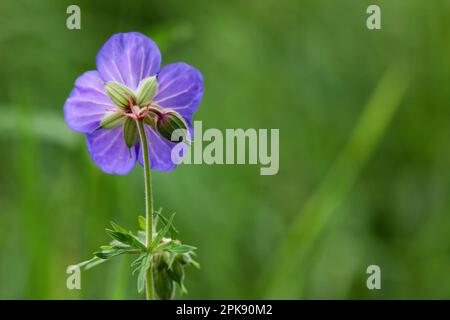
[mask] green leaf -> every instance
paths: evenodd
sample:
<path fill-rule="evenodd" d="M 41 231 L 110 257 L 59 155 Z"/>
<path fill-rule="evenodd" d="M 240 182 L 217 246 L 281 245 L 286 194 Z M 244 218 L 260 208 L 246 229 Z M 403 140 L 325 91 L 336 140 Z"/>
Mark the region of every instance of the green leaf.
<path fill-rule="evenodd" d="M 171 224 L 170 227 L 169 232 L 170 236 L 172 239 L 176 239 L 179 233 L 177 229 L 175 228 L 173 224 Z M 169 222 L 167 218 L 163 216 L 160 209 L 156 212 L 155 212 L 158 218 L 160 218 L 163 224 L 165 225 L 169 224 L 167 223 Z"/>
<path fill-rule="evenodd" d="M 173 219 L 175 215 L 175 213 L 174 213 L 169 220 L 165 226 L 160 230 L 155 238 L 152 242 L 150 250 L 154 250 L 159 243 L 168 232 L 172 224 Z"/>
<path fill-rule="evenodd" d="M 129 244 L 129 239 L 128 234 L 125 234 L 121 232 L 109 229 L 105 229 L 105 232 L 112 238 L 122 243 Z"/>
<path fill-rule="evenodd" d="M 140 241 L 140 239 L 124 228 L 112 221 L 110 221 L 111 226 L 113 227 L 113 231 L 115 232 L 111 233 L 111 230 L 106 232 L 109 234 L 109 235 L 120 242 L 139 249 L 146 250 L 146 247 L 143 242 Z M 105 229 L 108 230 L 110 229 Z M 118 237 L 116 238 L 113 237 Z"/>
<path fill-rule="evenodd" d="M 178 254 L 191 253 L 198 248 L 195 247 L 190 245 L 184 244 L 182 244 L 178 241 L 171 241 L 166 243 L 165 243 L 156 247 L 153 251 L 154 253 L 164 251 L 174 254 Z"/>
<path fill-rule="evenodd" d="M 140 270 L 142 261 L 146 256 L 146 253 L 142 253 L 139 257 L 132 262 L 131 265 L 130 265 L 133 270 L 132 271 L 132 275 L 133 275 L 138 271 Z"/>
<path fill-rule="evenodd" d="M 86 261 L 84 261 L 76 265 L 80 268 L 83 268 L 84 270 L 88 270 L 108 260 L 97 258 L 99 257 L 94 256 L 94 257 Z"/>
<path fill-rule="evenodd" d="M 116 256 L 124 254 L 135 254 L 141 252 L 140 250 L 132 248 L 122 248 L 118 247 L 120 248 L 114 248 L 106 250 L 103 250 L 95 252 L 94 253 L 95 256 L 101 259 L 109 259 Z"/>
<path fill-rule="evenodd" d="M 129 232 L 126 229 L 120 226 L 113 221 L 110 221 L 110 223 L 114 230 L 121 233 L 127 234 Z"/>
<path fill-rule="evenodd" d="M 143 106 L 144 106 L 150 103 L 156 94 L 158 87 L 156 76 L 152 76 L 146 78 L 141 81 L 137 90 L 136 95 L 136 100 L 138 105 Z"/>
<path fill-rule="evenodd" d="M 98 265 L 103 263 L 104 262 L 108 260 L 106 260 L 95 257 L 96 258 L 94 261 L 94 258 L 90 260 L 93 260 L 85 266 L 84 269 L 84 270 L 88 270 L 93 268 Z"/>
<path fill-rule="evenodd" d="M 125 120 L 124 129 L 124 138 L 126 145 L 130 148 L 136 145 L 139 141 L 139 137 L 137 125 L 135 121 L 136 120 L 130 119 L 132 118 L 128 118 Z"/>
<path fill-rule="evenodd" d="M 141 242 L 139 238 L 134 235 L 130 233 L 129 232 L 130 241 L 130 245 L 136 248 L 138 248 L 144 251 L 147 251 L 147 249 L 146 245 L 142 242 Z"/>
<path fill-rule="evenodd" d="M 102 251 L 94 252 L 94 255 L 99 258 L 105 260 L 111 258 L 115 256 L 120 255 L 119 251 L 117 250 L 106 250 Z"/>
<path fill-rule="evenodd" d="M 112 248 L 119 249 L 124 249 L 129 248 L 131 247 L 127 244 L 125 244 L 121 242 L 116 240 L 112 240 L 110 243 L 110 245 Z"/>
<path fill-rule="evenodd" d="M 147 253 L 141 261 L 140 269 L 139 270 L 137 286 L 138 290 L 139 293 L 143 292 L 144 288 L 145 288 L 146 276 L 147 272 L 150 267 L 152 258 L 153 257 L 151 253 Z"/>
<path fill-rule="evenodd" d="M 135 236 L 129 232 L 128 232 L 123 229 L 125 231 L 120 231 L 108 229 L 105 229 L 105 231 L 109 236 L 118 241 L 122 243 L 141 250 L 146 250 L 146 246 Z"/>
<path fill-rule="evenodd" d="M 175 254 L 182 254 L 186 253 L 191 252 L 197 249 L 196 247 L 189 245 L 183 244 L 181 244 L 174 247 L 170 248 L 167 249 L 168 252 Z"/>
<path fill-rule="evenodd" d="M 146 253 L 141 253 L 137 259 L 136 257 L 135 261 L 134 259 L 130 266 L 133 268 L 134 267 L 139 266 L 140 268 L 140 264 L 142 260 L 146 255 Z"/>
<path fill-rule="evenodd" d="M 125 117 L 122 113 L 118 112 L 116 112 L 110 111 L 112 112 L 107 112 L 105 116 L 104 115 L 100 121 L 100 123 L 99 128 L 108 129 L 116 128 L 118 126 L 124 123 L 125 119 Z"/>
<path fill-rule="evenodd" d="M 163 251 L 167 251 L 167 252 L 171 249 L 180 245 L 173 241 L 169 241 L 171 242 L 168 242 L 156 247 L 154 250 L 154 253 Z"/>
<path fill-rule="evenodd" d="M 136 101 L 136 98 L 133 92 L 127 87 L 126 86 L 116 82 L 108 82 L 104 85 L 107 93 L 110 98 L 114 103 L 114 104 L 122 109 L 125 109 L 129 107 L 129 101 L 130 97 L 133 101 Z"/>

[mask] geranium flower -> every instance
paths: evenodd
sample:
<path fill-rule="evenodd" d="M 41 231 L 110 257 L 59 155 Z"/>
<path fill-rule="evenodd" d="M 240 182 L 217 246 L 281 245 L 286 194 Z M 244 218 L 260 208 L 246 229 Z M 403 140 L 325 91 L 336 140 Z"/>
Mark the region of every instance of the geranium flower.
<path fill-rule="evenodd" d="M 178 142 L 169 141 L 173 127 L 185 125 L 192 135 L 191 120 L 200 103 L 203 93 L 203 77 L 197 69 L 185 63 L 177 63 L 169 64 L 160 69 L 161 61 L 160 50 L 151 39 L 137 32 L 115 34 L 106 42 L 97 54 L 96 62 L 97 70 L 86 72 L 77 78 L 74 88 L 64 106 L 65 121 L 70 128 L 86 135 L 88 149 L 92 159 L 104 172 L 114 174 L 126 174 L 133 168 L 137 159 L 142 166 L 142 155 L 136 127 L 136 120 L 144 120 L 150 156 L 151 168 L 164 171 L 173 170 L 176 166 L 171 159 L 171 150 Z"/>

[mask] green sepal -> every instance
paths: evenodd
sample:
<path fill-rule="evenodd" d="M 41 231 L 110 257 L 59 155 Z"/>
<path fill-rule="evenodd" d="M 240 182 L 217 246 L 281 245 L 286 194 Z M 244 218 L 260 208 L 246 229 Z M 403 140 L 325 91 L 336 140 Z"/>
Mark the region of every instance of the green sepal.
<path fill-rule="evenodd" d="M 177 258 L 178 260 L 183 266 L 192 265 L 198 269 L 200 268 L 200 264 L 196 261 L 192 259 L 191 255 L 195 254 L 193 253 L 195 252 L 189 252 L 191 253 L 186 253 L 177 255 Z"/>
<path fill-rule="evenodd" d="M 156 126 L 158 133 L 166 139 L 173 142 L 178 142 L 187 141 L 187 132 L 188 128 L 186 123 L 182 116 L 178 113 L 172 110 L 171 110 L 164 113 L 162 117 L 158 117 L 158 122 L 157 120 Z M 172 141 L 172 134 L 177 130 L 182 130 L 182 134 L 178 139 L 178 141 Z"/>
<path fill-rule="evenodd" d="M 150 103 L 156 94 L 158 87 L 156 76 L 152 76 L 146 78 L 141 81 L 138 88 L 136 92 L 136 101 L 138 105 L 143 106 L 144 106 Z"/>
<path fill-rule="evenodd" d="M 168 269 L 170 269 L 175 260 L 175 255 L 171 254 L 168 252 L 164 252 L 162 256 L 165 263 Z"/>
<path fill-rule="evenodd" d="M 134 93 L 127 87 L 117 82 L 108 82 L 104 85 L 107 93 L 110 98 L 114 103 L 117 106 L 122 109 L 126 109 L 129 105 L 129 99 L 131 98 L 134 103 L 136 101 L 136 97 Z"/>
<path fill-rule="evenodd" d="M 155 248 L 153 252 L 158 252 L 165 251 L 174 254 L 178 254 L 191 253 L 198 248 L 195 247 L 190 245 L 182 244 L 178 241 L 170 241 Z"/>
<path fill-rule="evenodd" d="M 128 117 L 125 121 L 124 128 L 124 138 L 126 145 L 130 148 L 136 145 L 139 141 L 139 135 L 137 126 L 136 122 L 132 119 Z"/>
<path fill-rule="evenodd" d="M 104 129 L 110 129 L 115 128 L 120 125 L 124 123 L 125 119 L 124 115 L 122 113 L 118 112 L 109 112 L 100 120 L 100 124 L 99 126 L 96 130 L 101 128 Z"/>

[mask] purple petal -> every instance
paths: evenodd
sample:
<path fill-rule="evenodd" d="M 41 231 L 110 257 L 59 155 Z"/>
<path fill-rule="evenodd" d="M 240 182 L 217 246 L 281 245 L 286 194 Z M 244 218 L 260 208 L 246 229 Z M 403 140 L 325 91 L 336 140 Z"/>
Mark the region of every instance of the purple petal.
<path fill-rule="evenodd" d="M 93 161 L 105 172 L 111 174 L 128 174 L 134 166 L 136 161 L 136 152 L 134 147 L 130 149 L 126 146 L 123 135 L 123 126 L 112 129 L 101 129 L 91 134 L 86 134 L 87 140 L 88 150 Z"/>
<path fill-rule="evenodd" d="M 161 62 L 161 56 L 159 48 L 151 39 L 140 33 L 134 32 L 128 33 L 121 33 L 113 35 L 103 46 L 98 53 L 96 61 L 98 71 L 105 82 L 114 81 L 124 84 L 134 91 L 138 86 L 140 81 L 147 77 L 155 74 L 159 71 Z"/>
<path fill-rule="evenodd" d="M 149 126 L 145 126 L 145 128 L 148 144 L 150 158 L 151 168 L 155 170 L 164 171 L 168 171 L 172 170 L 176 168 L 176 164 L 172 162 L 171 157 L 172 150 L 176 143 L 171 142 L 167 140 L 161 136 L 151 128 Z M 139 147 L 138 156 L 138 160 L 142 167 L 143 163 L 142 151 Z"/>
<path fill-rule="evenodd" d="M 190 122 L 193 114 L 197 109 L 203 96 L 203 76 L 196 68 L 184 63 L 175 63 L 164 66 L 161 70 L 158 76 L 159 90 L 153 101 L 163 107 L 172 109 L 180 113 L 186 121 Z"/>
<path fill-rule="evenodd" d="M 103 81 L 100 77 L 98 71 L 88 71 L 77 78 L 74 89 L 73 89 L 65 103 L 64 110 L 65 121 L 71 129 L 84 133 L 90 132 L 97 128 L 101 119 L 108 109 L 116 108 L 104 91 Z"/>

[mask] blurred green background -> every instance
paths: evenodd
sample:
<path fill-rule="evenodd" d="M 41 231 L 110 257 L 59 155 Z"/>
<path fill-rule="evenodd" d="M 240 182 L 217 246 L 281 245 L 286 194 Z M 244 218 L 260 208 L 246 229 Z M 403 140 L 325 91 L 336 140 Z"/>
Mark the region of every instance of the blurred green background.
<path fill-rule="evenodd" d="M 82 291 L 66 289 L 67 266 L 89 258 L 94 250 L 109 239 L 103 230 L 111 219 L 130 229 L 137 227 L 136 217 L 144 211 L 142 169 L 137 166 L 129 176 L 106 175 L 90 161 L 83 136 L 67 129 L 63 119 L 63 105 L 78 75 L 95 67 L 95 54 L 112 33 L 138 30 L 154 39 L 161 48 L 164 64 L 182 60 L 197 67 L 205 77 L 205 95 L 195 119 L 203 121 L 203 128 L 280 128 L 280 170 L 276 176 L 259 176 L 259 165 L 189 165 L 168 173 L 153 173 L 155 208 L 162 206 L 166 213 L 177 211 L 176 224 L 184 241 L 197 246 L 201 270 L 188 269 L 187 284 L 190 299 L 251 298 L 355 298 L 359 299 L 402 298 L 450 298 L 450 147 L 450 1 L 393 0 L 389 1 L 344 0 L 164 1 L 65 1 L 1 0 L 0 5 L 0 210 L 0 299 L 126 299 L 143 298 L 136 293 L 136 279 L 130 272 L 131 259 L 121 257 L 82 274 Z M 379 4 L 382 12 L 382 30 L 369 31 L 366 26 L 368 4 Z M 82 30 L 66 30 L 66 7 L 71 4 L 80 5 Z M 382 290 L 368 290 L 366 268 L 373 263 L 381 267 Z"/>

